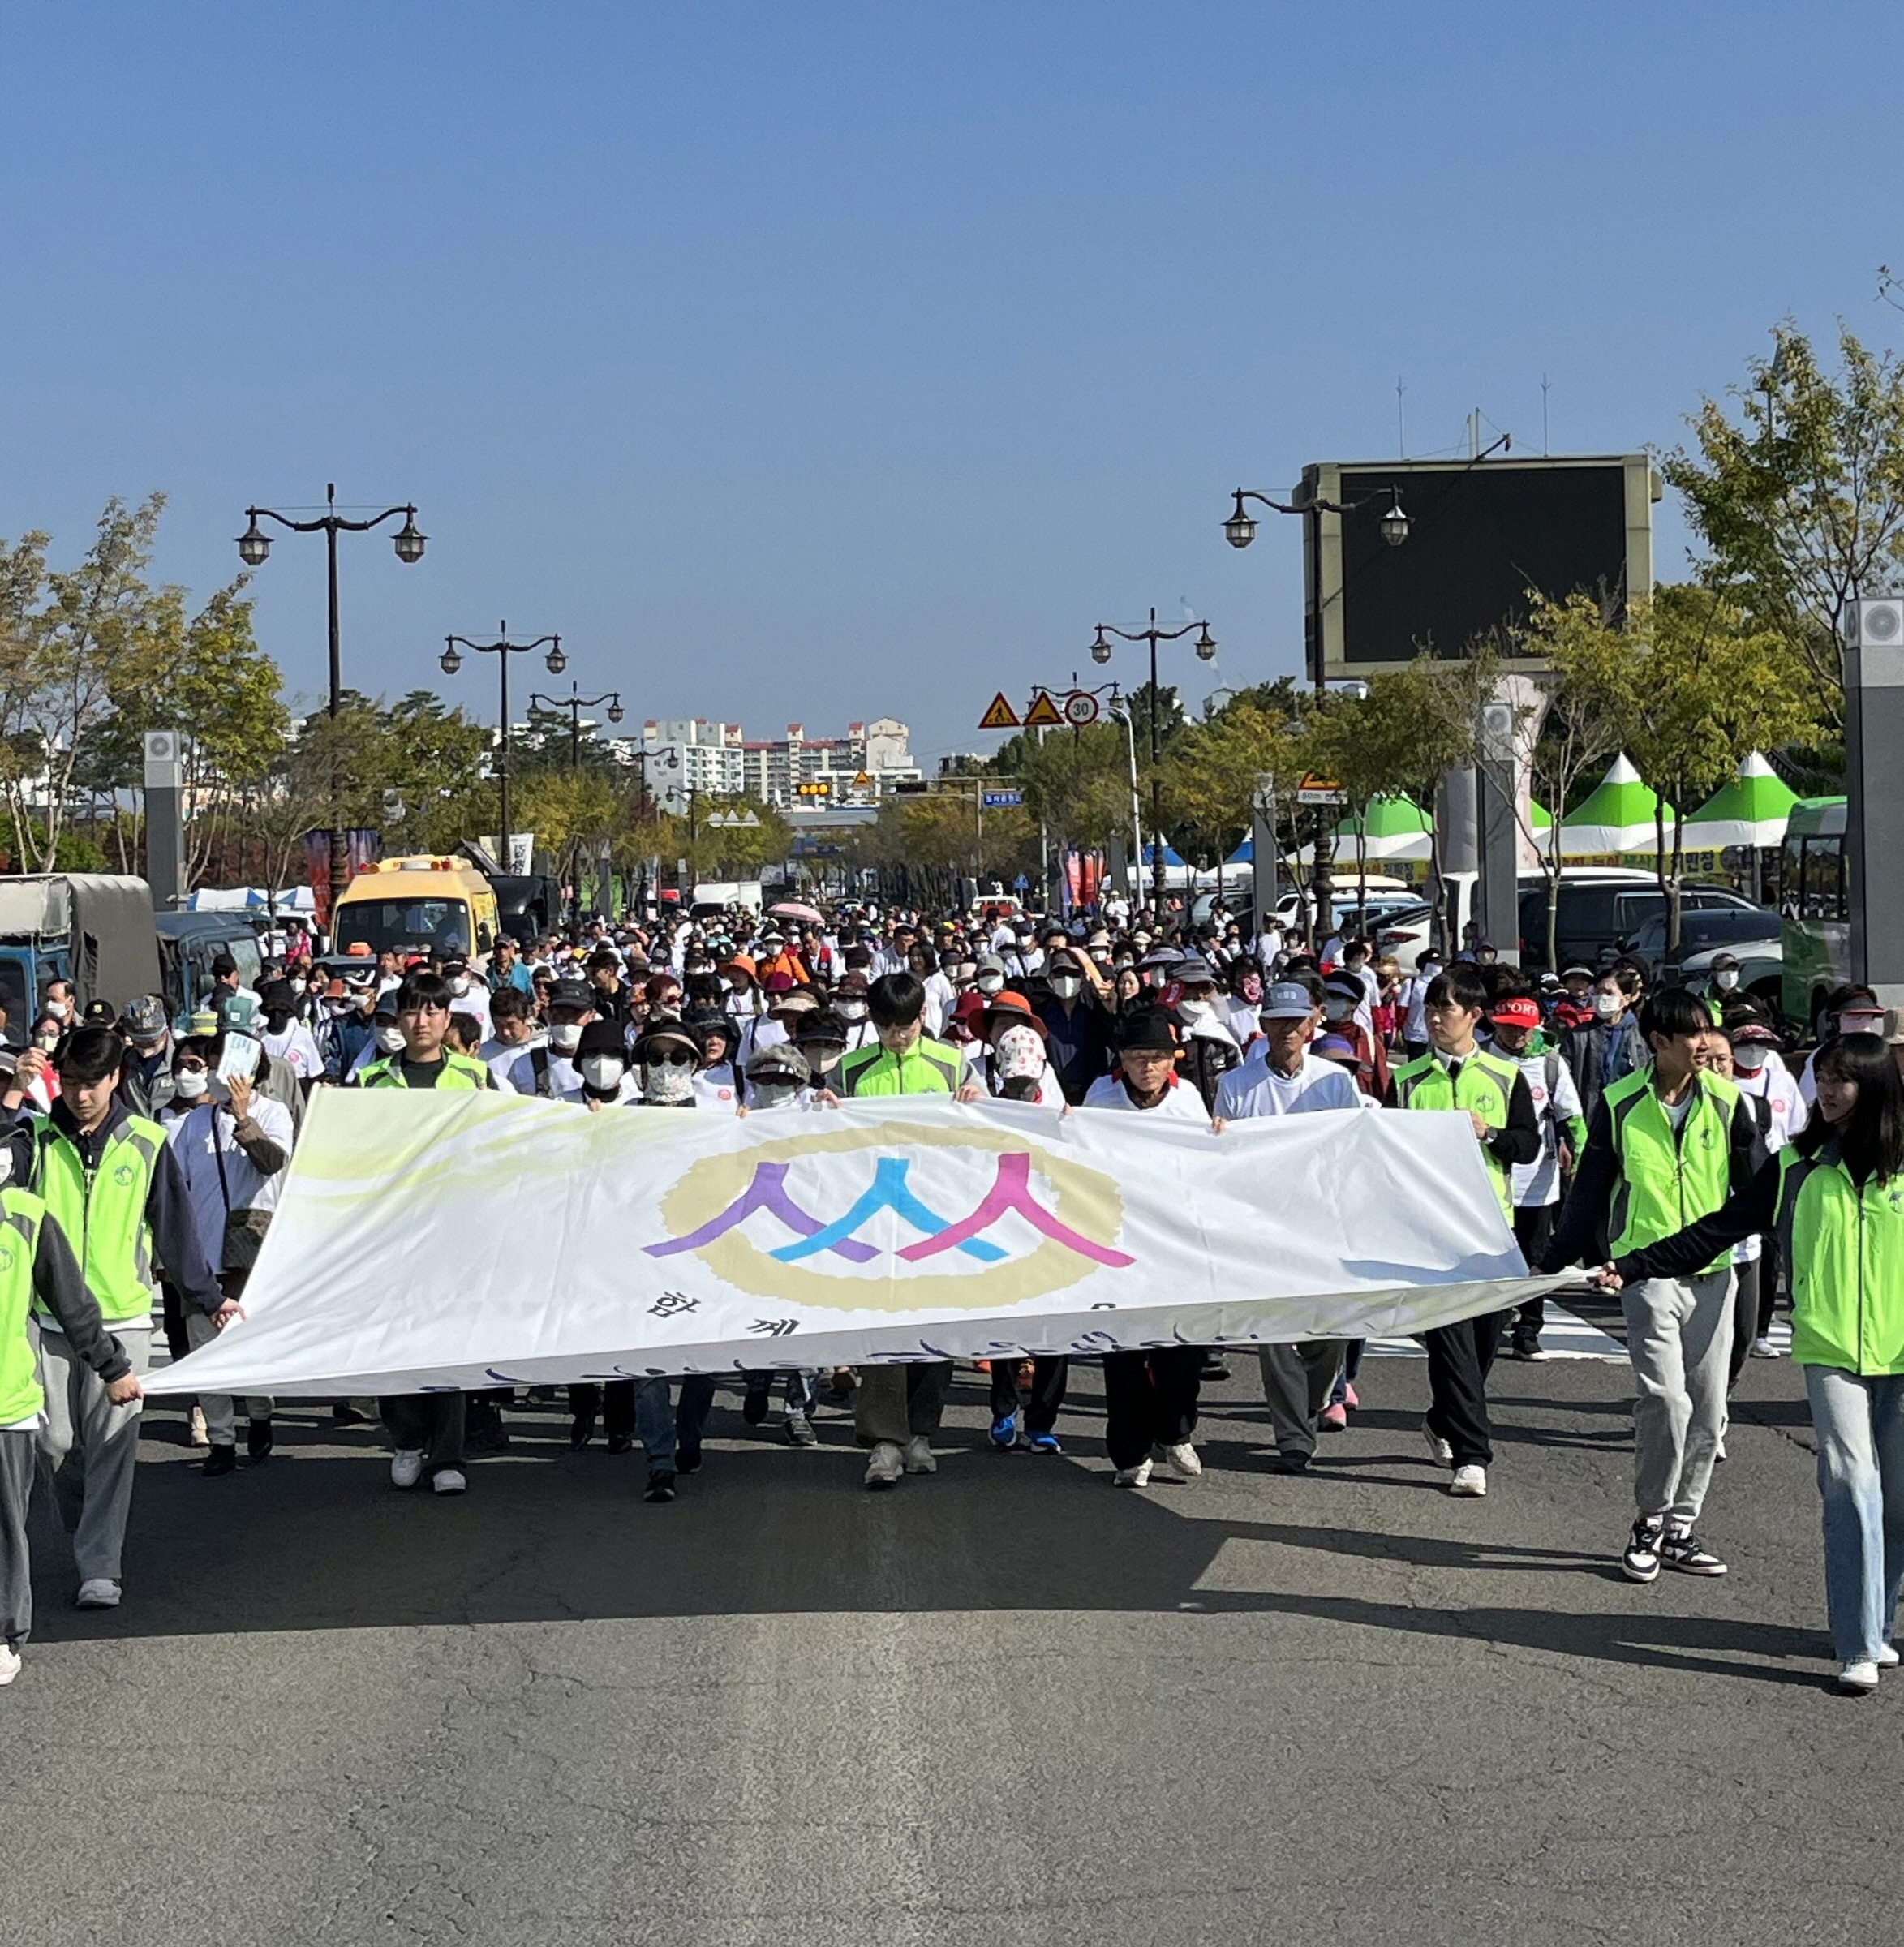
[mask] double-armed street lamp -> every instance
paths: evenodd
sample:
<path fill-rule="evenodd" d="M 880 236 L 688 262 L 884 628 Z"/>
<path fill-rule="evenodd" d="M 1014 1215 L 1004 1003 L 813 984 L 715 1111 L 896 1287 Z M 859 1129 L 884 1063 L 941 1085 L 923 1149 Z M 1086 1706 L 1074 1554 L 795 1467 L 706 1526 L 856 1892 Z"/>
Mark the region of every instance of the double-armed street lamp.
<path fill-rule="evenodd" d="M 337 543 L 340 532 L 368 532 L 402 515 L 405 523 L 392 538 L 398 559 L 409 565 L 422 559 L 427 539 L 415 525 L 416 508 L 413 502 L 392 506 L 367 518 L 352 518 L 337 512 L 333 484 L 327 484 L 325 512 L 315 518 L 300 519 L 274 509 L 253 505 L 247 508 L 247 529 L 236 541 L 243 563 L 251 569 L 262 566 L 269 557 L 272 537 L 259 525 L 266 519 L 293 533 L 324 532 L 327 540 L 328 574 L 329 714 L 334 722 L 339 713 L 342 693 Z M 338 797 L 335 748 L 332 754 L 332 825 L 329 834 L 330 908 L 332 914 L 349 879 L 348 866 Z"/>
<path fill-rule="evenodd" d="M 479 654 L 497 655 L 499 663 L 501 735 L 497 770 L 501 816 L 500 862 L 505 871 L 510 870 L 512 838 L 509 773 L 510 729 L 508 674 L 509 659 L 512 655 L 529 653 L 548 645 L 544 665 L 552 675 L 560 675 L 568 665 L 558 635 L 548 634 L 521 644 L 508 640 L 506 620 L 499 623 L 499 639 L 482 643 L 456 634 L 447 635 L 440 664 L 445 675 L 454 677 L 462 665 L 459 647 Z"/>
<path fill-rule="evenodd" d="M 607 705 L 606 716 L 611 724 L 619 724 L 625 716 L 617 690 L 588 698 L 580 695 L 578 686 L 572 680 L 571 694 L 566 697 L 549 696 L 532 692 L 529 700 L 531 707 L 540 707 L 553 711 L 566 711 L 570 714 L 569 767 L 572 771 L 578 767 L 580 711 Z"/>
<path fill-rule="evenodd" d="M 1166 885 L 1162 827 L 1158 643 L 1175 641 L 1197 630 L 1196 655 L 1206 663 L 1214 659 L 1218 646 L 1206 621 L 1193 620 L 1172 630 L 1158 626 L 1156 610 L 1151 608 L 1148 628 L 1128 632 L 1107 625 L 1098 625 L 1090 654 L 1099 665 L 1109 663 L 1114 652 L 1109 637 L 1128 642 L 1149 644 L 1149 735 L 1151 769 L 1151 843 L 1153 853 L 1153 904 L 1157 922 L 1162 926 L 1166 903 Z"/>

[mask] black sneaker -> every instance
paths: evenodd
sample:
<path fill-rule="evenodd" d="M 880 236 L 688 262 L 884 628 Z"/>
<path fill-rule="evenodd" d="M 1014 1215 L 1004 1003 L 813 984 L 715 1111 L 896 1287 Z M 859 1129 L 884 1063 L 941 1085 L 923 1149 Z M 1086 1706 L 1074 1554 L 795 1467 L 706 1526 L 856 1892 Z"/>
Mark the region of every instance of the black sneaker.
<path fill-rule="evenodd" d="M 1310 1463 L 1310 1456 L 1300 1451 L 1279 1454 L 1271 1463 L 1270 1472 L 1280 1475 L 1297 1475 L 1308 1472 Z"/>
<path fill-rule="evenodd" d="M 689 1475 L 698 1472 L 702 1465 L 703 1449 L 700 1442 L 683 1441 L 677 1443 L 677 1470 L 681 1475 Z"/>
<path fill-rule="evenodd" d="M 274 1444 L 272 1422 L 268 1419 L 247 1420 L 247 1446 L 248 1461 L 252 1464 L 260 1464 L 269 1459 L 273 1450 Z"/>
<path fill-rule="evenodd" d="M 223 1444 L 213 1443 L 208 1450 L 200 1471 L 207 1477 L 215 1477 L 229 1474 L 236 1469 L 237 1459 L 235 1444 Z"/>
<path fill-rule="evenodd" d="M 625 1454 L 630 1451 L 634 1444 L 634 1436 L 625 1432 L 609 1434 L 607 1442 L 608 1451 L 612 1455 Z"/>
<path fill-rule="evenodd" d="M 1509 1355 L 1518 1361 L 1537 1361 L 1545 1359 L 1547 1356 L 1541 1347 L 1537 1332 L 1517 1330 L 1511 1337 Z"/>
<path fill-rule="evenodd" d="M 1231 1373 L 1227 1361 L 1222 1354 L 1212 1352 L 1206 1353 L 1199 1375 L 1201 1381 L 1210 1382 L 1222 1382 L 1229 1379 Z"/>
<path fill-rule="evenodd" d="M 745 1422 L 750 1425 L 759 1425 L 765 1420 L 770 1408 L 770 1389 L 749 1389 L 744 1395 L 742 1412 Z"/>
<path fill-rule="evenodd" d="M 647 1502 L 657 1503 L 671 1502 L 676 1497 L 676 1473 L 665 1470 L 650 1470 L 643 1497 Z"/>
<path fill-rule="evenodd" d="M 1691 1528 L 1683 1532 L 1667 1534 L 1660 1549 L 1660 1558 L 1665 1565 L 1685 1574 L 1710 1577 L 1721 1576 L 1728 1572 L 1726 1564 L 1701 1545 Z"/>
<path fill-rule="evenodd" d="M 1628 1579 L 1638 1583 L 1652 1583 L 1660 1573 L 1664 1524 L 1661 1516 L 1642 1517 L 1635 1520 L 1622 1558 L 1622 1571 Z"/>
<path fill-rule="evenodd" d="M 582 1451 L 589 1445 L 595 1433 L 596 1425 L 596 1414 L 592 1409 L 572 1413 L 568 1442 L 572 1451 Z"/>

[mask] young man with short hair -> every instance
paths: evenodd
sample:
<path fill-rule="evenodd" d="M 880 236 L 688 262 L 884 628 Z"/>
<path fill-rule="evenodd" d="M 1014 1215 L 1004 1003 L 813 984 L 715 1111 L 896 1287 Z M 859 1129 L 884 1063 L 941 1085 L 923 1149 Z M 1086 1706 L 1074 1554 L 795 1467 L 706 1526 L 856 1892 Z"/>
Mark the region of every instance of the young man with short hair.
<path fill-rule="evenodd" d="M 448 982 L 437 974 L 420 971 L 406 975 L 396 995 L 396 1022 L 403 1038 L 403 1048 L 382 1055 L 366 1065 L 358 1075 L 357 1085 L 367 1089 L 401 1088 L 409 1089 L 492 1090 L 498 1085 L 485 1064 L 457 1051 L 449 1042 L 450 1020 L 456 999 Z"/>
<path fill-rule="evenodd" d="M 1706 1068 L 1701 1058 L 1712 1023 L 1703 1002 L 1682 986 L 1662 990 L 1647 1000 L 1638 1021 L 1652 1057 L 1648 1066 L 1610 1085 L 1590 1122 L 1587 1145 L 1555 1235 L 1538 1269 L 1549 1272 L 1600 1252 L 1599 1236 L 1608 1231 L 1614 1257 L 1637 1253 L 1713 1214 L 1751 1178 L 1758 1159 L 1758 1123 L 1734 1082 Z M 1665 1564 L 1686 1574 L 1723 1575 L 1726 1565 L 1700 1545 L 1695 1532 L 1725 1427 L 1734 1275 L 1729 1251 L 1691 1277 L 1645 1279 L 1624 1285 L 1620 1296 L 1639 1397 L 1634 1411 L 1635 1519 L 1622 1561 L 1628 1579 L 1650 1583 Z"/>
<path fill-rule="evenodd" d="M 179 1167 L 158 1124 L 129 1113 L 117 1096 L 126 1047 L 115 1029 L 85 1025 L 66 1036 L 56 1070 L 62 1093 L 46 1115 L 23 1113 L 23 1094 L 49 1064 L 41 1051 L 25 1050 L 0 1100 L 0 1121 L 11 1153 L 11 1179 L 33 1192 L 79 1253 L 82 1274 L 106 1327 L 117 1337 L 134 1375 L 148 1366 L 156 1266 L 220 1327 L 239 1312 L 221 1290 L 200 1243 Z M 113 1387 L 53 1316 L 40 1315 L 41 1378 L 46 1398 L 39 1462 L 75 1550 L 80 1607 L 115 1607 L 121 1599 L 122 1543 L 134 1481 L 140 1416 L 139 1393 Z"/>
<path fill-rule="evenodd" d="M 1513 1063 L 1478 1046 L 1476 1033 L 1488 1008 L 1488 986 L 1476 965 L 1459 961 L 1434 979 L 1426 993 L 1424 1012 L 1429 1051 L 1395 1071 L 1389 1102 L 1399 1109 L 1466 1111 L 1506 1222 L 1512 1226 L 1511 1169 L 1535 1161 L 1540 1148 L 1538 1124 L 1527 1081 Z M 1492 1454 L 1485 1387 L 1496 1347 L 1499 1314 L 1491 1312 L 1423 1333 L 1432 1399 L 1423 1432 L 1438 1462 L 1452 1468 L 1449 1493 L 1463 1497 L 1484 1497 Z"/>

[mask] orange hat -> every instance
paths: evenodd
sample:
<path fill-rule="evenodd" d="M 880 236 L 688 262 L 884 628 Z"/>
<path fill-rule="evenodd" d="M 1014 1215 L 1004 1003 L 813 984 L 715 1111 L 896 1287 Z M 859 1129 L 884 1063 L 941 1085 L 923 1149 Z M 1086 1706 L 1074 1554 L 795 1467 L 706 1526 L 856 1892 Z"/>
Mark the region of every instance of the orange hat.
<path fill-rule="evenodd" d="M 1026 997 L 1013 991 L 1004 991 L 991 998 L 985 1010 L 986 1033 L 1003 1027 L 1021 1025 L 1033 1027 L 1042 1038 L 1048 1039 L 1048 1030 L 1044 1022 L 1033 1010 Z"/>

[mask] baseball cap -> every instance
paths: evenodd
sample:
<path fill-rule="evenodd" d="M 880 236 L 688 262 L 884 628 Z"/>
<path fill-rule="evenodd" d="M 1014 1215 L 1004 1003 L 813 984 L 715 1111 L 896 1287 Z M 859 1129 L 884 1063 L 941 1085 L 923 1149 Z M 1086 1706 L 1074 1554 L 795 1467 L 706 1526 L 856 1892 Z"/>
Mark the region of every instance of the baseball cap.
<path fill-rule="evenodd" d="M 226 995 L 217 1003 L 215 1012 L 218 1030 L 248 1033 L 254 1025 L 256 1010 L 249 995 L 233 993 Z"/>
<path fill-rule="evenodd" d="M 130 1038 L 135 1041 L 153 1042 L 163 1036 L 170 1023 L 164 1002 L 157 995 L 144 995 L 135 999 L 127 1007 L 122 1025 Z"/>
<path fill-rule="evenodd" d="M 564 979 L 552 983 L 549 991 L 548 1004 L 551 1008 L 563 1007 L 581 1011 L 592 1009 L 595 1004 L 596 997 L 585 984 L 580 982 Z"/>
<path fill-rule="evenodd" d="M 1265 1019 L 1287 1019 L 1306 1018 L 1313 1012 L 1314 1004 L 1308 989 L 1298 982 L 1276 982 L 1266 991 L 1258 1016 Z"/>
<path fill-rule="evenodd" d="M 1513 997 L 1497 1002 L 1488 1016 L 1495 1025 L 1534 1029 L 1541 1025 L 1541 1016 L 1538 1004 L 1528 997 Z"/>
<path fill-rule="evenodd" d="M 1764 1022 L 1743 1019 L 1726 1029 L 1729 1040 L 1735 1047 L 1742 1043 L 1755 1043 L 1778 1046 L 1779 1036 Z M 1893 1009 L 1886 1012 L 1885 1038 L 1888 1041 L 1904 1040 L 1904 1032 L 1893 1033 L 1893 1025 L 1904 1029 L 1904 1010 Z M 1893 1016 L 1899 1017 L 1894 1024 Z"/>

